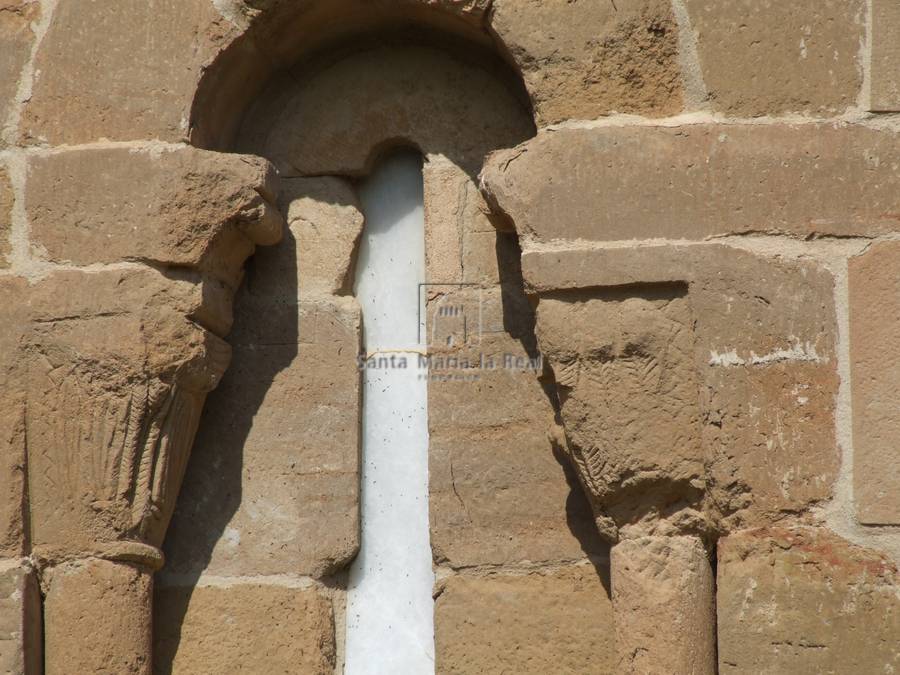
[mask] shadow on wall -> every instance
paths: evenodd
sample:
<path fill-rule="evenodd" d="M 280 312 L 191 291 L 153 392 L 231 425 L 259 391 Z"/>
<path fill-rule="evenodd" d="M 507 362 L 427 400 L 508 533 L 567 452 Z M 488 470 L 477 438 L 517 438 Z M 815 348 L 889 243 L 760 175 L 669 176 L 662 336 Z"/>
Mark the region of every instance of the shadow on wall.
<path fill-rule="evenodd" d="M 521 263 L 521 249 L 516 233 L 500 231 L 497 236 L 496 249 L 500 282 L 504 328 L 510 336 L 518 340 L 531 359 L 540 356 L 536 335 L 536 320 L 534 307 L 525 292 Z M 570 531 L 579 543 L 583 552 L 594 566 L 607 594 L 611 594 L 609 567 L 610 544 L 601 537 L 596 527 L 592 508 L 575 469 L 562 448 L 552 447 L 553 457 L 558 462 L 570 491 L 566 501 L 566 522 Z M 539 381 L 559 424 L 561 424 L 559 403 L 556 386 L 552 372 L 546 364 Z"/>
<path fill-rule="evenodd" d="M 340 586 L 340 571 L 356 549 L 356 532 L 345 534 L 349 523 L 355 525 L 357 485 L 347 457 L 337 471 L 334 456 L 356 436 L 349 431 L 346 410 L 357 410 L 346 396 L 348 373 L 334 374 L 335 344 L 343 339 L 340 359 L 356 376 L 355 352 L 345 335 L 319 343 L 321 316 L 304 314 L 299 296 L 310 269 L 334 271 L 337 257 L 351 266 L 352 248 L 337 240 L 349 232 L 334 213 L 353 205 L 329 195 L 343 194 L 388 144 L 404 143 L 420 149 L 433 163 L 431 206 L 426 178 L 426 215 L 431 207 L 450 220 L 439 225 L 461 237 L 448 247 L 460 255 L 462 236 L 472 243 L 468 260 L 457 261 L 461 275 L 483 267 L 486 283 L 501 284 L 503 330 L 531 356 L 537 356 L 534 311 L 524 291 L 516 233 L 493 231 L 474 181 L 485 156 L 493 150 L 518 144 L 536 133 L 520 82 L 476 48 L 459 58 L 421 44 L 397 44 L 402 35 L 375 42 L 361 42 L 362 48 L 338 61 L 318 58 L 276 75 L 246 116 L 237 146 L 240 151 L 265 156 L 278 166 L 290 191 L 317 188 L 313 216 L 293 224 L 279 248 L 258 250 L 235 302 L 234 358 L 222 384 L 208 399 L 164 550 L 168 561 L 157 586 L 155 672 L 168 675 L 182 642 L 185 617 L 201 575 L 241 577 L 279 574 L 308 575 Z M 566 536 L 574 552 L 558 556 L 570 560 L 579 547 L 594 564 L 608 593 L 608 548 L 596 532 L 590 507 L 566 458 L 555 454 L 561 472 L 554 475 L 554 461 L 545 456 L 532 484 L 510 472 L 515 503 L 507 498 L 506 507 L 525 538 L 540 539 L 547 531 L 531 532 L 530 492 L 549 482 L 567 496 L 551 520 L 558 535 L 567 524 L 577 544 Z M 475 483 L 488 463 L 503 461 L 481 450 L 471 467 Z M 549 411 L 558 409 L 553 384 L 542 381 Z M 505 542 L 513 535 L 488 523 L 489 535 Z M 516 430 L 538 439 L 547 432 L 542 420 L 534 429 Z M 534 419 L 545 419 L 539 392 L 534 392 Z M 517 440 L 506 438 L 504 451 L 515 461 Z M 292 424 L 308 427 L 291 435 L 284 426 Z M 473 500 L 492 497 L 479 495 L 477 485 L 469 486 Z M 337 285 L 333 299 L 350 291 Z M 326 367 L 311 363 L 321 352 Z M 544 542 L 542 551 L 556 544 Z"/>
<path fill-rule="evenodd" d="M 154 618 L 155 638 L 154 671 L 162 675 L 172 673 L 172 662 L 181 642 L 181 627 L 197 582 L 209 566 L 216 548 L 225 550 L 226 566 L 228 550 L 238 534 L 229 530 L 229 524 L 242 503 L 244 479 L 244 449 L 258 412 L 277 375 L 291 364 L 297 355 L 300 331 L 298 298 L 296 241 L 288 229 L 281 244 L 274 248 L 259 252 L 282 273 L 275 293 L 260 293 L 272 289 L 261 281 L 261 273 L 254 258 L 248 260 L 244 283 L 235 300 L 235 325 L 229 340 L 234 348 L 232 362 L 220 385 L 208 398 L 164 547 L 167 563 L 157 588 L 156 614 Z"/>

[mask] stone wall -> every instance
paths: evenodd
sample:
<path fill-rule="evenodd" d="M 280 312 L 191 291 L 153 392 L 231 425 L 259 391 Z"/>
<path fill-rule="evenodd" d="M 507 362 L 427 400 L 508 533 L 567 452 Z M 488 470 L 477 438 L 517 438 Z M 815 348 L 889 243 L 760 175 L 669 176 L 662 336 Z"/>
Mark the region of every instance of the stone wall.
<path fill-rule="evenodd" d="M 347 567 L 358 549 L 360 317 L 351 284 L 356 242 L 364 226 L 354 183 L 392 143 L 414 144 L 425 156 L 428 310 L 448 304 L 481 313 L 479 341 L 459 340 L 460 325 L 441 324 L 431 350 L 442 359 L 512 358 L 523 367 L 459 373 L 436 366 L 430 388 L 431 535 L 435 566 L 437 673 L 869 673 L 900 669 L 900 395 L 900 243 L 900 11 L 895 0 L 800 0 L 783 4 L 746 0 L 157 0 L 0 0 L 0 556 L 0 671 L 12 673 L 332 673 L 341 669 Z"/>

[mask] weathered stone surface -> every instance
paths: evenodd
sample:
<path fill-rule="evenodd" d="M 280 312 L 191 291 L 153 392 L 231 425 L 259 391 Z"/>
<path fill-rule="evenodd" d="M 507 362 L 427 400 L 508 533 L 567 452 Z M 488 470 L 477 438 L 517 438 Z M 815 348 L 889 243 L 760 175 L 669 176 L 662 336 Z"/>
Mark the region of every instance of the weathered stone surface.
<path fill-rule="evenodd" d="M 187 147 L 150 149 L 104 148 L 69 151 L 33 157 L 29 163 L 26 203 L 33 244 L 48 260 L 82 265 L 136 260 L 197 268 L 234 289 L 244 260 L 253 252 L 253 244 L 272 244 L 280 239 L 284 223 L 274 204 L 277 183 L 271 166 L 259 158 L 206 152 Z"/>
<path fill-rule="evenodd" d="M 25 429 L 25 375 L 21 359 L 22 340 L 27 329 L 27 296 L 29 289 L 26 280 L 10 276 L 0 276 L 0 294 L 5 300 L 0 306 L 0 557 L 9 558 L 25 555 L 24 545 L 25 471 L 26 436 Z"/>
<path fill-rule="evenodd" d="M 45 556 L 52 557 L 92 552 L 125 538 L 159 545 L 170 515 L 206 392 L 215 387 L 231 355 L 228 344 L 190 319 L 203 301 L 198 285 L 169 279 L 156 270 L 140 267 L 91 273 L 68 271 L 51 275 L 29 289 L 28 321 L 18 354 L 25 372 L 27 411 L 24 420 L 28 441 L 28 486 L 32 544 Z"/>
<path fill-rule="evenodd" d="M 272 300 L 266 295 L 264 278 L 281 270 L 257 266 L 238 299 L 238 322 L 232 366 L 206 405 L 184 488 L 166 545 L 169 572 L 186 575 L 203 571 L 221 575 L 288 574 L 324 575 L 338 570 L 354 556 L 358 546 L 359 373 L 355 359 L 359 349 L 359 311 L 353 298 L 323 299 L 314 304 L 288 305 L 282 315 L 267 315 L 278 323 L 248 336 L 242 327 L 255 324 Z"/>
<path fill-rule="evenodd" d="M 606 549 L 596 536 L 589 507 L 561 457 L 555 457 L 553 444 L 548 434 L 553 424 L 553 407 L 536 376 L 541 373 L 527 367 L 528 353 L 510 335 L 493 335 L 479 345 L 448 352 L 433 352 L 429 386 L 429 435 L 431 543 L 437 560 L 455 567 L 535 561 L 582 560 L 586 554 L 604 554 Z M 455 367 L 449 359 L 454 357 L 468 361 L 471 367 Z M 479 365 L 481 356 L 494 360 L 494 367 Z M 505 359 L 516 357 L 521 368 Z"/>
<path fill-rule="evenodd" d="M 0 54 L 4 54 L 0 66 L 0 149 L 4 146 L 4 129 L 8 118 L 15 105 L 21 74 L 29 58 L 34 37 L 32 24 L 40 19 L 41 7 L 37 0 L 3 0 L 0 4 Z"/>
<path fill-rule="evenodd" d="M 780 520 L 830 498 L 840 465 L 840 456 L 834 436 L 835 398 L 838 386 L 834 363 L 807 363 L 787 361 L 766 366 L 712 368 L 706 373 L 704 393 L 707 423 L 704 429 L 705 441 L 711 455 L 711 497 L 719 514 L 724 517 L 723 529 L 729 530 Z"/>
<path fill-rule="evenodd" d="M 364 174 L 387 146 L 406 143 L 420 149 L 425 155 L 444 155 L 474 174 L 480 167 L 485 155 L 496 148 L 512 146 L 533 135 L 533 124 L 511 85 L 485 67 L 466 62 L 441 51 L 421 47 L 376 48 L 345 58 L 327 67 L 288 81 L 279 81 L 265 93 L 248 117 L 241 134 L 241 149 L 268 157 L 285 175 Z"/>
<path fill-rule="evenodd" d="M 44 672 L 48 675 L 68 675 L 72 673 L 94 673 L 106 675 L 151 675 L 153 575 L 150 571 L 125 564 L 96 559 L 89 559 L 53 568 L 44 583 L 48 585 L 44 605 Z"/>
<path fill-rule="evenodd" d="M 49 28 L 40 45 L 35 66 L 37 75 L 32 96 L 25 109 L 22 132 L 25 142 L 74 145 L 103 139 L 116 140 L 157 139 L 171 141 L 185 140 L 193 95 L 202 67 L 231 35 L 234 27 L 216 12 L 213 3 L 202 0 L 165 0 L 149 3 L 139 0 L 128 0 L 117 3 L 115 12 L 110 12 L 104 3 L 96 0 L 62 0 L 56 5 Z"/>
<path fill-rule="evenodd" d="M 542 297 L 538 307 L 538 341 L 554 372 L 568 449 L 591 499 L 602 532 L 614 542 L 620 527 L 650 533 L 672 527 L 689 531 L 703 531 L 705 524 L 699 508 L 704 486 L 704 468 L 696 369 L 694 363 L 693 317 L 683 287 L 675 285 L 647 291 L 623 292 L 611 290 Z"/>
<path fill-rule="evenodd" d="M 676 457 L 664 449 L 673 441 L 672 424 L 692 405 L 699 412 L 703 451 L 690 453 L 703 467 L 693 471 L 707 483 L 707 511 L 726 529 L 770 522 L 829 498 L 840 463 L 833 422 L 838 381 L 835 348 L 836 324 L 832 275 L 814 264 L 769 258 L 725 246 L 707 245 L 532 251 L 522 256 L 526 287 L 539 296 L 538 319 L 540 345 L 554 369 L 569 440 L 577 453 L 607 457 L 591 446 L 609 444 L 620 428 L 629 434 L 623 458 L 597 464 L 609 472 L 621 461 L 636 461 L 640 455 L 653 467 L 669 472 Z M 689 313 L 679 319 L 692 335 L 680 350 L 662 350 L 679 374 L 674 381 L 695 383 L 700 400 L 672 399 L 676 412 L 666 413 L 652 380 L 615 376 L 616 387 L 602 386 L 603 393 L 578 394 L 596 368 L 615 369 L 616 358 L 604 351 L 599 334 L 623 322 L 627 305 L 646 301 L 648 293 L 676 292 L 679 287 L 686 289 Z M 630 494 L 615 476 L 597 475 L 587 481 L 598 496 L 605 492 Z M 627 330 L 623 335 L 624 366 L 641 361 Z M 591 314 L 590 305 L 601 306 L 623 306 L 606 319 Z M 636 310 L 634 336 L 656 325 Z M 599 411 L 577 413 L 568 407 L 573 396 Z M 590 476 L 591 462 L 583 464 L 582 474 Z M 630 383 L 627 396 L 621 395 L 623 383 Z M 641 477 L 628 468 L 631 482 Z M 653 500 L 638 499 L 647 509 Z M 646 442 L 635 444 L 641 434 Z"/>
<path fill-rule="evenodd" d="M 612 608 L 607 592 L 597 570 L 588 563 L 526 574 L 491 575 L 484 577 L 456 575 L 440 581 L 435 610 L 436 669 L 441 674 L 502 673 L 541 674 L 550 672 L 607 674 L 615 672 Z M 607 569 L 599 571 L 605 578 Z"/>
<path fill-rule="evenodd" d="M 533 103 L 538 123 L 544 125 L 571 119 L 593 119 L 613 111 L 661 116 L 678 112 L 682 106 L 680 72 L 677 60 L 677 27 L 670 3 L 664 0 L 619 0 L 615 2 L 569 2 L 565 0 L 495 0 L 490 26 L 509 51 L 521 70 Z"/>
<path fill-rule="evenodd" d="M 823 529 L 747 530 L 719 541 L 718 566 L 718 601 L 719 673 L 790 673 L 799 675 L 890 672 L 900 667 L 900 648 L 896 637 L 900 634 L 900 601 L 896 592 L 900 582 L 895 566 L 878 553 L 854 545 Z"/>
<path fill-rule="evenodd" d="M 423 167 L 426 251 L 426 264 L 429 282 L 435 285 L 461 283 L 495 285 L 500 277 L 497 261 L 497 228 L 489 215 L 489 209 L 474 180 L 463 169 L 442 157 L 431 157 Z"/>
<path fill-rule="evenodd" d="M 0 672 L 9 675 L 29 675 L 40 672 L 42 655 L 41 638 L 41 598 L 37 580 L 33 571 L 23 566 L 17 561 L 0 561 Z"/>
<path fill-rule="evenodd" d="M 705 271 L 690 286 L 690 297 L 697 319 L 697 361 L 701 374 L 701 406 L 704 412 L 704 443 L 708 452 L 712 508 L 723 519 L 719 528 L 730 530 L 769 523 L 830 498 L 840 465 L 834 419 L 838 382 L 835 346 L 837 331 L 834 304 L 834 283 L 830 273 L 813 263 L 760 256 L 727 248 L 708 252 L 709 257 L 697 259 L 697 268 Z"/>
<path fill-rule="evenodd" d="M 736 232 L 786 233 L 796 236 L 870 234 L 897 231 L 900 208 L 900 146 L 893 132 L 856 126 L 817 125 L 719 125 L 699 124 L 669 128 L 640 126 L 546 131 L 518 148 L 493 154 L 482 173 L 483 183 L 493 202 L 512 219 L 520 236 L 545 242 L 559 239 L 618 240 L 662 238 L 695 239 Z"/>
<path fill-rule="evenodd" d="M 0 269 L 9 267 L 12 248 L 11 235 L 12 237 L 12 212 L 14 197 L 7 172 L 0 166 Z"/>
<path fill-rule="evenodd" d="M 213 675 L 241 672 L 252 673 L 330 675 L 335 667 L 335 629 L 331 603 L 319 590 L 247 583 L 218 587 L 158 587 L 155 600 L 155 628 L 154 670 L 159 675 Z"/>
<path fill-rule="evenodd" d="M 519 288 L 511 283 L 483 290 L 440 287 L 428 307 L 431 366 L 429 372 L 429 441 L 431 542 L 436 560 L 457 567 L 530 561 L 570 561 L 606 552 L 593 527 L 591 512 L 574 478 L 554 452 L 554 446 L 548 434 L 554 424 L 553 403 L 539 380 L 542 366 L 529 360 L 537 357 L 533 335 L 533 315 Z M 458 324 L 432 321 L 435 303 L 443 301 L 443 307 L 459 308 L 470 326 L 465 332 Z M 507 235 L 500 249 L 510 242 Z M 482 333 L 475 328 L 481 320 Z"/>
<path fill-rule="evenodd" d="M 852 382 L 854 459 L 853 463 L 854 493 L 859 520 L 868 524 L 900 524 L 900 401 L 897 384 L 900 373 L 900 281 L 896 272 L 900 263 L 900 244 L 891 242 L 873 245 L 863 256 L 851 259 L 849 266 L 851 370 Z"/>
<path fill-rule="evenodd" d="M 299 294 L 304 298 L 311 294 L 350 293 L 354 281 L 351 277 L 355 248 L 362 230 L 364 219 L 357 202 L 356 193 L 349 182 L 336 178 L 295 179 L 285 181 L 283 197 L 289 227 L 296 240 L 297 248 L 296 270 L 292 274 L 299 273 Z M 266 277 L 280 283 L 273 273 Z M 261 260 L 259 264 L 269 264 L 269 260 Z"/>
<path fill-rule="evenodd" d="M 715 592 L 712 568 L 702 543 L 695 537 L 676 536 L 672 537 L 643 537 L 618 543 L 611 551 L 611 594 L 614 617 L 617 657 L 616 673 L 640 675 L 647 673 L 689 673 L 697 675 L 712 675 L 716 673 Z"/>
<path fill-rule="evenodd" d="M 870 109 L 874 111 L 900 111 L 900 47 L 897 37 L 900 32 L 900 5 L 893 0 L 872 0 L 870 4 L 872 13 L 871 24 L 871 77 Z"/>
<path fill-rule="evenodd" d="M 862 63 L 861 46 L 865 38 L 866 0 L 808 0 L 762 3 L 751 0 L 685 0 L 696 38 L 703 76 L 713 109 L 737 116 L 773 115 L 796 112 L 824 115 L 843 111 L 856 104 L 862 84 Z"/>

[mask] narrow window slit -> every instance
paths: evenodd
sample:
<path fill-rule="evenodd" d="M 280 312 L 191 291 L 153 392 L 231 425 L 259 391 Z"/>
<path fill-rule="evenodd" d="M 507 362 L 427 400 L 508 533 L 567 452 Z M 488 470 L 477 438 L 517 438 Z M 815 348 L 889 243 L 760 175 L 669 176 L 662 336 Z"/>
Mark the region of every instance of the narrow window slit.
<path fill-rule="evenodd" d="M 363 375 L 361 506 L 361 548 L 349 576 L 345 674 L 434 673 L 433 576 L 428 514 L 428 463 L 427 376 L 419 361 L 419 286 L 425 282 L 424 208 L 422 158 L 417 152 L 401 151 L 384 158 L 361 187 L 360 199 L 366 221 L 356 268 L 355 293 L 362 308 L 364 349 L 368 358 Z"/>

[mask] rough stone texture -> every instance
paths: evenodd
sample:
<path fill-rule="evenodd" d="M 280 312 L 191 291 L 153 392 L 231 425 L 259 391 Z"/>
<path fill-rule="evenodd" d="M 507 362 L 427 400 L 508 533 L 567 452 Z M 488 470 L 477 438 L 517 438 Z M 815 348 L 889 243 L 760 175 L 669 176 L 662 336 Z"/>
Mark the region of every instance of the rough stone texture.
<path fill-rule="evenodd" d="M 871 25 L 871 75 L 870 109 L 874 111 L 900 111 L 900 47 L 897 37 L 900 33 L 900 5 L 894 0 L 871 0 L 872 16 Z"/>
<path fill-rule="evenodd" d="M 870 234 L 897 232 L 900 207 L 900 145 L 892 132 L 855 126 L 816 125 L 717 125 L 699 124 L 669 128 L 638 126 L 546 131 L 520 147 L 492 155 L 481 176 L 492 201 L 515 222 L 518 233 L 526 238 L 547 241 L 558 239 L 619 240 L 659 238 L 700 239 L 719 234 L 746 232 L 786 233 L 794 236 Z M 560 167 L 571 168 L 560 176 Z"/>
<path fill-rule="evenodd" d="M 284 182 L 283 198 L 287 205 L 286 213 L 289 226 L 297 242 L 297 269 L 299 273 L 299 291 L 302 298 L 317 293 L 334 294 L 347 294 L 353 290 L 352 263 L 364 220 L 353 188 L 348 182 L 335 178 L 294 179 Z M 271 280 L 278 284 L 281 280 L 270 273 Z M 284 274 L 292 274 L 290 270 L 284 270 Z M 267 259 L 266 264 L 273 262 Z"/>
<path fill-rule="evenodd" d="M 697 504 L 703 497 L 704 475 L 697 379 L 693 356 L 694 349 L 693 320 L 683 287 L 673 286 L 646 292 L 595 291 L 582 294 L 542 297 L 538 310 L 538 340 L 554 372 L 568 449 L 592 501 L 602 533 L 615 542 L 619 527 L 653 532 L 663 527 L 702 531 L 705 526 Z"/>
<path fill-rule="evenodd" d="M 900 402 L 896 385 L 900 376 L 900 281 L 896 272 L 900 263 L 900 243 L 890 242 L 873 245 L 863 256 L 851 259 L 849 267 L 850 317 L 850 338 L 853 406 L 854 492 L 858 516 L 862 522 L 870 524 L 900 524 Z"/>
<path fill-rule="evenodd" d="M 11 235 L 12 237 L 12 210 L 14 197 L 7 172 L 2 168 L 0 168 L 0 269 L 9 267 L 12 248 Z"/>
<path fill-rule="evenodd" d="M 383 149 L 399 142 L 415 146 L 426 155 L 445 155 L 474 175 L 488 152 L 503 147 L 510 147 L 533 135 L 533 124 L 511 86 L 494 74 L 488 65 L 457 58 L 434 49 L 413 46 L 370 49 L 314 71 L 296 74 L 296 80 L 276 82 L 262 97 L 243 127 L 241 148 L 269 158 L 285 175 L 364 174 Z"/>
<path fill-rule="evenodd" d="M 215 387 L 230 357 L 230 347 L 216 335 L 200 327 L 191 317 L 204 315 L 202 288 L 193 282 L 170 279 L 156 270 L 140 268 L 89 273 L 71 271 L 54 273 L 30 288 L 28 325 L 18 354 L 27 370 L 27 390 L 28 486 L 32 544 L 49 556 L 95 551 L 97 546 L 135 537 L 159 545 L 170 515 L 206 392 Z"/>
<path fill-rule="evenodd" d="M 605 587 L 608 571 L 604 568 L 599 571 L 588 563 L 526 574 L 497 574 L 484 577 L 452 576 L 440 582 L 435 609 L 436 671 L 444 675 L 458 675 L 478 673 L 516 673 L 537 675 L 550 672 L 608 674 L 615 672 L 612 607 Z"/>
<path fill-rule="evenodd" d="M 583 559 L 586 554 L 602 555 L 606 550 L 597 539 L 590 512 L 574 476 L 569 476 L 560 458 L 554 458 L 553 447 L 547 433 L 553 422 L 552 409 L 533 372 L 483 371 L 475 381 L 433 379 L 429 384 L 429 439 L 431 543 L 436 560 L 457 567 L 487 564 L 506 564 L 527 561 L 539 562 Z M 485 349 L 486 354 L 516 353 L 505 340 L 494 349 Z M 497 419 L 505 420 L 504 426 L 497 426 Z"/>
<path fill-rule="evenodd" d="M 359 374 L 356 367 L 359 320 L 355 303 L 350 308 L 324 305 L 303 307 L 299 322 L 302 342 L 282 345 L 258 343 L 235 346 L 232 366 L 205 408 L 185 485 L 166 545 L 169 570 L 175 573 L 207 572 L 226 575 L 303 573 L 318 576 L 338 570 L 354 556 L 358 545 L 358 444 Z"/>
<path fill-rule="evenodd" d="M 359 346 L 360 316 L 355 299 L 327 295 L 346 267 L 360 219 L 357 209 L 323 200 L 325 193 L 348 197 L 346 186 L 336 179 L 304 179 L 289 182 L 291 226 L 281 245 L 260 250 L 236 300 L 236 326 L 229 339 L 234 346 L 232 365 L 205 408 L 182 496 L 166 544 L 169 571 L 176 574 L 307 574 L 319 576 L 338 570 L 352 558 L 358 547 L 358 475 L 360 378 L 356 362 Z M 308 270 L 301 265 L 311 248 L 318 257 Z M 309 213 L 309 221 L 296 214 Z"/>
<path fill-rule="evenodd" d="M 73 673 L 94 673 L 98 675 L 151 675 L 153 576 L 151 572 L 129 565 L 96 559 L 90 559 L 53 568 L 50 573 L 44 604 L 44 671 L 46 675 L 69 675 Z"/>
<path fill-rule="evenodd" d="M 0 54 L 4 55 L 0 63 L 0 132 L 3 132 L 9 116 L 13 109 L 22 71 L 29 58 L 34 37 L 31 24 L 39 20 L 41 11 L 40 3 L 36 0 L 1 0 L 0 5 Z M 0 149 L 5 145 L 5 133 L 0 133 Z"/>
<path fill-rule="evenodd" d="M 132 140 L 153 139 L 180 141 L 186 138 L 190 108 L 200 69 L 214 55 L 216 48 L 227 40 L 234 27 L 222 18 L 209 0 L 161 0 L 151 3 L 141 0 L 127 0 L 117 3 L 115 13 L 101 0 L 60 0 L 56 5 L 49 28 L 38 49 L 35 66 L 37 77 L 22 121 L 22 138 L 27 143 L 67 144 L 71 145 L 99 140 Z"/>
<path fill-rule="evenodd" d="M 615 620 L 617 660 L 616 673 L 640 675 L 652 673 L 673 673 L 699 675 L 712 675 L 716 673 L 715 608 L 715 590 L 712 568 L 702 543 L 694 537 L 643 537 L 620 542 L 611 550 L 611 594 Z"/>
<path fill-rule="evenodd" d="M 335 664 L 335 625 L 330 601 L 317 590 L 247 583 L 223 587 L 199 586 L 195 588 L 175 587 L 158 587 L 155 600 L 155 627 L 154 672 L 158 675 L 217 675 L 221 673 L 331 675 Z"/>
<path fill-rule="evenodd" d="M 697 320 L 697 362 L 701 372 L 701 406 L 704 411 L 704 441 L 710 462 L 711 498 L 726 530 L 777 520 L 830 498 L 840 465 L 840 453 L 836 443 L 834 416 L 838 384 L 835 344 L 837 334 L 832 275 L 813 263 L 770 258 L 726 248 L 699 257 L 695 265 L 705 273 L 690 285 L 690 298 Z"/>
<path fill-rule="evenodd" d="M 593 119 L 613 111 L 663 117 L 679 111 L 682 105 L 680 71 L 677 58 L 677 25 L 668 0 L 619 0 L 615 2 L 572 2 L 565 0 L 495 0 L 490 27 L 510 52 L 521 71 L 532 99 L 538 124 L 545 125 L 569 119 Z"/>
<path fill-rule="evenodd" d="M 25 451 L 26 445 L 24 375 L 21 360 L 21 341 L 26 330 L 26 297 L 28 286 L 24 279 L 2 275 L 0 279 L 0 295 L 7 300 L 0 304 L 0 381 L 0 558 L 14 558 L 25 554 L 24 527 L 23 517 L 25 506 Z"/>
<path fill-rule="evenodd" d="M 718 624 L 720 673 L 789 673 L 798 675 L 893 672 L 900 666 L 900 604 L 897 568 L 876 552 L 853 545 L 828 531 L 812 529 L 760 530 L 742 532 L 720 540 L 718 552 Z"/>
<path fill-rule="evenodd" d="M 81 265 L 137 260 L 162 264 L 195 267 L 234 289 L 244 260 L 253 252 L 253 243 L 270 244 L 279 241 L 284 223 L 273 203 L 277 186 L 271 166 L 259 158 L 215 153 L 186 148 L 103 148 L 76 150 L 34 157 L 29 161 L 26 203 L 33 244 L 49 261 Z"/>
<path fill-rule="evenodd" d="M 548 432 L 554 424 L 553 403 L 541 384 L 542 366 L 527 363 L 538 356 L 534 340 L 534 314 L 523 293 L 518 267 L 519 251 L 513 234 L 498 234 L 486 214 L 487 209 L 471 178 L 449 161 L 436 159 L 425 166 L 426 254 L 428 280 L 427 339 L 432 357 L 429 387 L 429 436 L 431 542 L 436 560 L 453 566 L 582 560 L 586 554 L 606 554 L 593 526 L 591 511 L 562 457 L 556 457 Z M 454 310 L 453 317 L 440 316 L 440 308 Z"/>
<path fill-rule="evenodd" d="M 0 572 L 0 672 L 9 675 L 30 675 L 40 672 L 42 655 L 41 642 L 41 603 L 39 587 L 34 572 L 15 561 L 2 561 Z"/>
<path fill-rule="evenodd" d="M 766 523 L 803 510 L 830 497 L 840 460 L 833 420 L 838 383 L 835 350 L 836 323 L 831 275 L 813 264 L 768 258 L 721 245 L 651 246 L 632 249 L 533 251 L 522 256 L 526 288 L 539 295 L 538 322 L 540 344 L 555 372 L 568 437 L 577 457 L 582 456 L 581 473 L 601 506 L 620 493 L 626 504 L 634 504 L 627 485 L 640 480 L 659 481 L 661 475 L 680 475 L 676 459 L 694 462 L 676 485 L 663 492 L 665 499 L 707 486 L 707 510 L 724 530 Z M 687 340 L 678 350 L 656 348 L 683 387 L 659 392 L 654 380 L 636 377 L 653 342 L 654 330 L 662 345 Z M 676 456 L 665 450 L 679 438 L 691 439 L 689 409 L 692 405 L 701 423 L 703 453 L 693 440 Z M 686 288 L 685 308 L 656 324 L 653 304 L 678 297 L 678 287 Z M 621 462 L 637 462 L 648 473 L 634 474 L 636 467 L 626 464 L 630 483 L 608 474 Z M 604 386 L 595 373 L 615 370 L 626 367 L 627 376 L 615 375 L 616 389 Z M 620 324 L 623 330 L 619 347 L 605 352 L 603 346 Z M 609 304 L 611 317 L 601 318 L 590 311 Z M 634 522 L 634 515 L 612 514 L 619 524 Z M 680 325 L 688 325 L 691 336 L 676 337 Z M 624 446 L 611 443 L 619 434 L 630 440 Z M 592 475 L 590 456 L 604 473 Z M 642 509 L 650 509 L 655 501 L 641 498 Z M 584 393 L 595 380 L 601 392 Z M 622 383 L 628 384 L 629 396 L 619 396 Z M 700 398 L 692 397 L 690 382 L 695 382 Z M 675 319 L 672 333 L 663 328 Z M 687 416 L 674 428 L 671 421 Z M 660 375 L 651 368 L 646 377 Z"/>
<path fill-rule="evenodd" d="M 865 38 L 866 0 L 795 0 L 791 2 L 758 2 L 754 0 L 685 0 L 695 34 L 703 77 L 713 109 L 735 116 L 775 115 L 796 112 L 824 115 L 841 112 L 856 104 L 863 83 L 861 46 Z"/>

